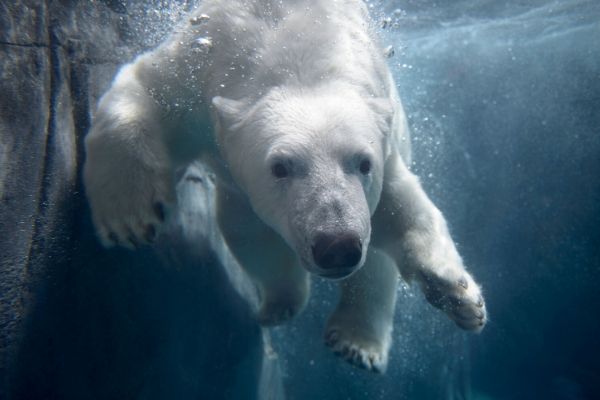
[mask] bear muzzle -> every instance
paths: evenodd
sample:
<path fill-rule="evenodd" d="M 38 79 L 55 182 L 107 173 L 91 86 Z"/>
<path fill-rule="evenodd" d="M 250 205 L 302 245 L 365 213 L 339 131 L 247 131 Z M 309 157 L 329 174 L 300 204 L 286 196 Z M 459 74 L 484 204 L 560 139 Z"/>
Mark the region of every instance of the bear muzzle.
<path fill-rule="evenodd" d="M 312 249 L 312 253 L 315 264 L 319 267 L 320 271 L 319 275 L 327 278 L 338 279 L 348 276 L 359 267 L 362 259 L 363 248 L 363 242 L 357 234 L 352 232 L 334 233 L 329 233 L 321 232 L 316 235 Z"/>

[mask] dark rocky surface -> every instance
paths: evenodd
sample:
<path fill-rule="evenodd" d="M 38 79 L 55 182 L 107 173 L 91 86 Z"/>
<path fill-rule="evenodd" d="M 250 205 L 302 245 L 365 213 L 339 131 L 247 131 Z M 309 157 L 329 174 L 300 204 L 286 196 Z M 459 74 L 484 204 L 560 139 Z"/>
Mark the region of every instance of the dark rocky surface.
<path fill-rule="evenodd" d="M 251 316 L 257 299 L 252 288 L 215 233 L 212 211 L 212 183 L 200 165 L 187 172 L 203 177 L 201 185 L 185 178 L 179 188 L 181 208 L 157 247 L 136 252 L 102 249 L 95 239 L 82 190 L 80 172 L 84 155 L 82 145 L 97 99 L 107 87 L 118 66 L 152 43 L 139 35 L 141 23 L 128 16 L 125 3 L 111 0 L 97 2 L 1 0 L 0 11 L 0 398 L 35 399 L 211 398 L 278 399 L 283 397 L 277 359 L 269 344 L 268 332 L 263 332 Z"/>

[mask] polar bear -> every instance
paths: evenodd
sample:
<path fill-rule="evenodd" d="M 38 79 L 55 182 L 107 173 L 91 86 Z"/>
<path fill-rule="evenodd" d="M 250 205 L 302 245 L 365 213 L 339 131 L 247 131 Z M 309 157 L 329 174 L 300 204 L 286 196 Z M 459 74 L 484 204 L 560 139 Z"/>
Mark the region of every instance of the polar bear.
<path fill-rule="evenodd" d="M 409 169 L 411 157 L 407 121 L 392 78 L 364 4 L 358 0 L 207 0 L 161 45 L 122 68 L 101 100 L 86 143 L 85 186 L 98 236 L 104 245 L 132 247 L 153 242 L 174 203 L 174 170 L 200 158 L 217 175 L 217 212 L 220 228 L 232 252 L 258 286 L 262 303 L 257 317 L 264 326 L 280 324 L 304 309 L 309 293 L 309 273 L 340 281 L 341 298 L 325 329 L 325 342 L 334 352 L 357 366 L 383 373 L 388 361 L 398 277 L 417 283 L 430 303 L 443 311 L 463 329 L 479 332 L 487 321 L 486 310 L 479 286 L 466 270 L 449 233 L 445 219 L 424 192 L 416 176 Z"/>

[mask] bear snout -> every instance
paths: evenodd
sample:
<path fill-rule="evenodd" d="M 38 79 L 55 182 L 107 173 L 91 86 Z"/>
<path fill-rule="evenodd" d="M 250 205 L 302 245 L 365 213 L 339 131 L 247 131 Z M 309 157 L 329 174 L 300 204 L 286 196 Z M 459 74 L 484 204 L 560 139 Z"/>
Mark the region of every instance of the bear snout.
<path fill-rule="evenodd" d="M 322 233 L 316 235 L 312 249 L 313 258 L 317 266 L 323 270 L 323 277 L 340 278 L 348 275 L 356 269 L 362 258 L 362 241 L 358 235 L 352 232 L 338 233 Z"/>

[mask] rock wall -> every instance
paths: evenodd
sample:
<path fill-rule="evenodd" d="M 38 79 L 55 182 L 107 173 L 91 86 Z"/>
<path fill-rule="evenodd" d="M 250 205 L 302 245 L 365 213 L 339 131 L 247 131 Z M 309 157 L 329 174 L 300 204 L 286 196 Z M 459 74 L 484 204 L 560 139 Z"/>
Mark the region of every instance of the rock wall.
<path fill-rule="evenodd" d="M 100 94 L 105 90 L 118 66 L 148 45 L 148 38 L 139 34 L 140 21 L 130 16 L 125 4 L 118 0 L 90 2 L 62 1 L 0 0 L 0 399 L 212 398 L 278 399 L 283 397 L 277 360 L 269 345 L 268 332 L 261 330 L 251 316 L 257 300 L 252 287 L 228 254 L 215 229 L 211 205 L 214 188 L 208 174 L 198 165 L 186 172 L 200 179 L 183 179 L 178 189 L 182 207 L 157 247 L 136 252 L 102 249 L 95 239 L 81 185 L 82 142 L 91 120 L 91 113 Z"/>

